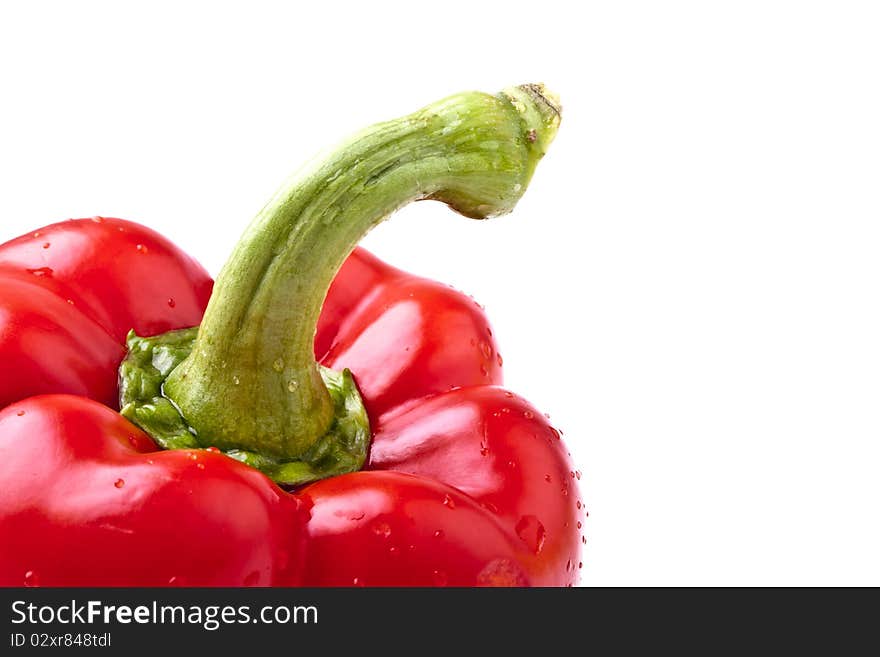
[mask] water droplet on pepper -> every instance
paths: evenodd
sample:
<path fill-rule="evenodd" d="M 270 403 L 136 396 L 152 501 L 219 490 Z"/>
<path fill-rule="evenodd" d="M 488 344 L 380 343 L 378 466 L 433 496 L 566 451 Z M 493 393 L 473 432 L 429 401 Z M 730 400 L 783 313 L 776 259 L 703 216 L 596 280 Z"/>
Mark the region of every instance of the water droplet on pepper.
<path fill-rule="evenodd" d="M 391 529 L 389 525 L 384 522 L 380 522 L 373 527 L 373 531 L 376 535 L 386 539 L 391 536 Z"/>
<path fill-rule="evenodd" d="M 529 548 L 535 554 L 539 554 L 544 546 L 546 535 L 546 531 L 542 523 L 533 515 L 526 515 L 519 520 L 515 528 L 516 532 L 519 537 Z"/>
<path fill-rule="evenodd" d="M 502 558 L 491 560 L 478 574 L 477 581 L 480 586 L 503 587 L 519 587 L 528 585 L 528 581 L 521 567 L 516 563 L 508 559 Z"/>

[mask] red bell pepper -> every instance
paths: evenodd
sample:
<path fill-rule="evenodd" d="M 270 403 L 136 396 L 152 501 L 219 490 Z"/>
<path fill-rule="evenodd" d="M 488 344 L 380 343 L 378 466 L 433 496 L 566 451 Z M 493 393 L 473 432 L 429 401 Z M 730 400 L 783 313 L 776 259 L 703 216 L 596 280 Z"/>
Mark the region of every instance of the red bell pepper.
<path fill-rule="evenodd" d="M 461 93 L 401 119 L 370 128 L 298 175 L 266 206 L 245 234 L 214 285 L 201 266 L 158 234 L 138 224 L 107 218 L 72 220 L 44 228 L 0 245 L 0 585 L 344 585 L 570 585 L 577 580 L 583 516 L 574 470 L 558 432 L 527 402 L 502 388 L 502 362 L 488 322 L 477 303 L 448 287 L 400 272 L 355 246 L 364 232 L 411 199 L 438 199 L 467 217 L 482 218 L 508 212 L 520 197 L 558 127 L 559 107 L 540 85 L 524 85 L 497 94 Z"/>

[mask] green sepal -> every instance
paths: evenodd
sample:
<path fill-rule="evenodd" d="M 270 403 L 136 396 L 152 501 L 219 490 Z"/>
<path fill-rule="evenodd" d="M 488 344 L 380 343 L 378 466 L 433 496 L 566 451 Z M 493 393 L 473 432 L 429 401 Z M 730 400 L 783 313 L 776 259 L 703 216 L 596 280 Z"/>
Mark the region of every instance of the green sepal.
<path fill-rule="evenodd" d="M 119 369 L 120 413 L 146 432 L 164 449 L 195 449 L 212 447 L 210 436 L 199 436 L 188 424 L 174 403 L 163 394 L 163 383 L 168 376 L 191 352 L 199 330 L 195 327 L 146 338 L 130 332 L 127 338 L 128 352 Z M 361 470 L 365 462 L 370 440 L 369 420 L 357 386 L 349 370 L 338 372 L 320 366 L 320 373 L 333 404 L 334 420 L 326 434 L 296 459 L 283 460 L 240 449 L 223 450 L 228 456 L 259 470 L 281 485 L 298 486 L 332 476 Z"/>
<path fill-rule="evenodd" d="M 119 369 L 119 390 L 121 414 L 146 432 L 164 449 L 187 449 L 200 447 L 195 433 L 187 424 L 174 404 L 162 394 L 162 385 L 168 375 L 191 351 L 198 329 L 192 328 L 167 333 L 151 338 L 143 338 L 130 331 L 126 341 L 128 352 Z"/>

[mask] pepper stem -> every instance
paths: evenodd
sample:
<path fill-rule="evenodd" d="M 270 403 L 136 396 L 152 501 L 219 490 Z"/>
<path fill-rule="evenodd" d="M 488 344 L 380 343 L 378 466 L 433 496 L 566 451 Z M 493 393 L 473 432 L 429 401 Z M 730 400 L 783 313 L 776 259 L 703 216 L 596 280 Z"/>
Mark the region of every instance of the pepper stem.
<path fill-rule="evenodd" d="M 179 410 L 199 444 L 227 450 L 241 450 L 283 460 L 295 459 L 312 449 L 333 426 L 335 405 L 312 353 L 315 329 L 324 299 L 337 270 L 364 235 L 373 227 L 407 203 L 424 199 L 440 200 L 464 216 L 481 219 L 509 212 L 524 192 L 536 166 L 555 135 L 561 117 L 558 102 L 540 85 L 521 85 L 494 95 L 472 92 L 455 95 L 402 118 L 370 127 L 296 174 L 260 212 L 244 234 L 220 274 L 191 353 L 169 373 L 161 393 Z"/>

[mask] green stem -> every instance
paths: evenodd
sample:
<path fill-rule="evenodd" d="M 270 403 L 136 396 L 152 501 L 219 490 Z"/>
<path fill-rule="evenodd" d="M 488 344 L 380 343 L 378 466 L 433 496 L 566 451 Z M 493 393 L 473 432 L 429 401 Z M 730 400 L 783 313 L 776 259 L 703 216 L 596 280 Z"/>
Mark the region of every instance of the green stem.
<path fill-rule="evenodd" d="M 462 215 L 480 219 L 509 212 L 522 195 L 539 160 L 554 137 L 559 123 L 559 104 L 539 85 L 522 85 L 494 95 L 472 92 L 459 94 L 433 104 L 411 115 L 368 128 L 322 159 L 317 160 L 287 183 L 255 218 L 221 272 L 191 353 L 166 378 L 162 394 L 173 402 L 200 443 L 228 450 L 245 450 L 277 459 L 295 459 L 315 446 L 334 424 L 334 405 L 312 353 L 315 329 L 325 295 L 339 267 L 365 234 L 393 212 L 416 199 L 442 200 Z"/>

